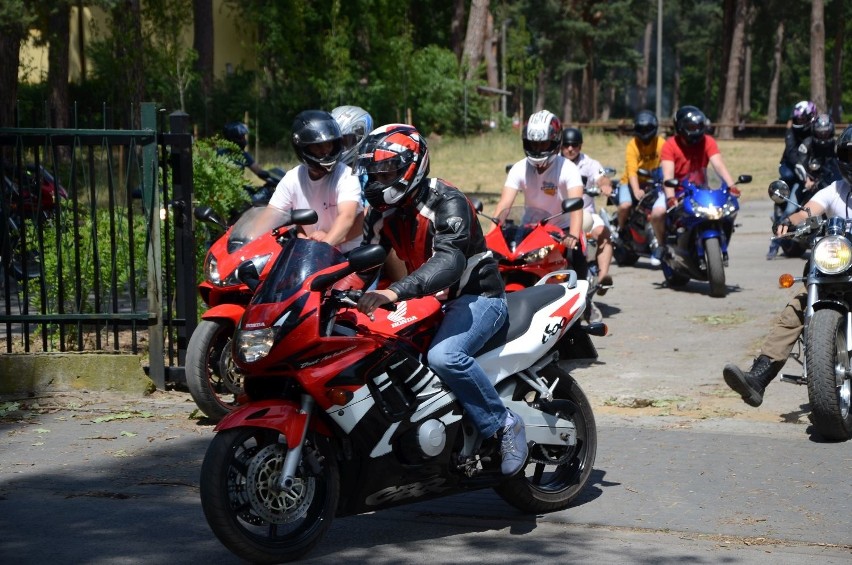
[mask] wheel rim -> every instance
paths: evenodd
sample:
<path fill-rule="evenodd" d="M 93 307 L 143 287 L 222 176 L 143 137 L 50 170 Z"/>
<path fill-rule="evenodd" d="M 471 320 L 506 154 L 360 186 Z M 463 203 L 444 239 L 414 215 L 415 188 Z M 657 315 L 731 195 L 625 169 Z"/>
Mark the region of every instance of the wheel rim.
<path fill-rule="evenodd" d="M 577 436 L 576 445 L 563 447 L 535 445 L 530 453 L 532 464 L 527 467 L 527 480 L 533 488 L 546 493 L 556 493 L 574 487 L 581 482 L 582 475 L 586 469 L 588 448 L 586 426 L 582 419 L 575 418 L 570 415 L 580 413 L 579 407 L 572 402 L 565 400 L 552 402 L 560 408 L 555 411 L 555 415 L 562 419 L 571 420 L 575 424 Z"/>
<path fill-rule="evenodd" d="M 838 406 L 842 418 L 845 419 L 849 416 L 850 408 L 850 400 L 852 397 L 852 381 L 850 381 L 849 364 L 849 355 L 846 346 L 845 332 L 841 326 L 836 333 L 835 378 L 837 385 Z"/>
<path fill-rule="evenodd" d="M 222 325 L 211 343 L 207 353 L 207 383 L 217 402 L 231 411 L 237 403 L 237 396 L 242 393 L 243 378 L 233 360 L 231 346 L 233 327 Z"/>

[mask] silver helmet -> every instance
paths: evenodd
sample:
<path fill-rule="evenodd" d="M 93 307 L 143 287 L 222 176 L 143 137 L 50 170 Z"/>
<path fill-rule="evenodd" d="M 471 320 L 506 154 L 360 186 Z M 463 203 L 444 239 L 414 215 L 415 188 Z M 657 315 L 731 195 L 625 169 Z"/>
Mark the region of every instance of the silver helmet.
<path fill-rule="evenodd" d="M 331 111 L 331 115 L 339 125 L 342 136 L 344 150 L 339 160 L 348 165 L 352 165 L 357 157 L 360 146 L 364 139 L 373 129 L 373 120 L 370 114 L 360 106 L 344 105 L 335 108 Z"/>

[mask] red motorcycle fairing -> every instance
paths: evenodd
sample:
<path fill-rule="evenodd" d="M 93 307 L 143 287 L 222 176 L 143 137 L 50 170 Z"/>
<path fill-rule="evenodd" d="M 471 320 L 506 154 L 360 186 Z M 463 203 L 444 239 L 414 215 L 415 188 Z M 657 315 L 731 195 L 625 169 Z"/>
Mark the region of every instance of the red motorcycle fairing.
<path fill-rule="evenodd" d="M 244 405 L 225 416 L 214 428 L 214 433 L 238 427 L 257 427 L 273 429 L 284 435 L 287 442 L 288 448 L 292 449 L 299 445 L 303 439 L 303 432 L 307 415 L 301 412 L 299 406 L 294 402 L 276 399 L 269 399 Z M 324 421 L 315 418 L 310 421 L 309 428 L 325 436 L 332 436 L 331 431 Z"/>
<path fill-rule="evenodd" d="M 236 326 L 245 311 L 245 306 L 240 304 L 224 303 L 215 306 L 204 312 L 201 317 L 204 320 L 209 320 L 226 319 L 232 321 Z"/>

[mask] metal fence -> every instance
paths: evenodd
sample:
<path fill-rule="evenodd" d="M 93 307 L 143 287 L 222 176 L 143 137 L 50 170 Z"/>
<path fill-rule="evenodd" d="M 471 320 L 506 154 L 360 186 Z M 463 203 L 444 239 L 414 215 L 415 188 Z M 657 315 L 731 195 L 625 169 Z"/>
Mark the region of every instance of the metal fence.
<path fill-rule="evenodd" d="M 188 213 L 192 196 L 192 143 L 187 116 L 179 112 L 170 116 L 171 132 L 158 131 L 156 106 L 143 103 L 141 130 L 17 128 L 0 129 L 0 169 L 3 175 L 0 190 L 0 290 L 2 294 L 0 332 L 6 335 L 6 353 L 102 351 L 148 354 L 150 377 L 161 389 L 167 380 L 180 382 L 186 344 L 196 324 L 195 272 L 191 220 Z"/>

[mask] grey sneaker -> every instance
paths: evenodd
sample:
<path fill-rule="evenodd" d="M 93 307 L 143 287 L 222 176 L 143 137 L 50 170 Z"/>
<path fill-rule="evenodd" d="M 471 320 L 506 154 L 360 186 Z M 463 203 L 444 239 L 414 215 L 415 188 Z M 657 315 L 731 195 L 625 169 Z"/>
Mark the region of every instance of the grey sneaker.
<path fill-rule="evenodd" d="M 500 448 L 502 461 L 501 468 L 503 475 L 510 476 L 515 474 L 521 470 L 526 462 L 528 454 L 528 447 L 526 442 L 525 429 L 524 423 L 520 417 L 507 409 L 507 414 L 503 426 L 498 432 L 501 442 Z"/>

